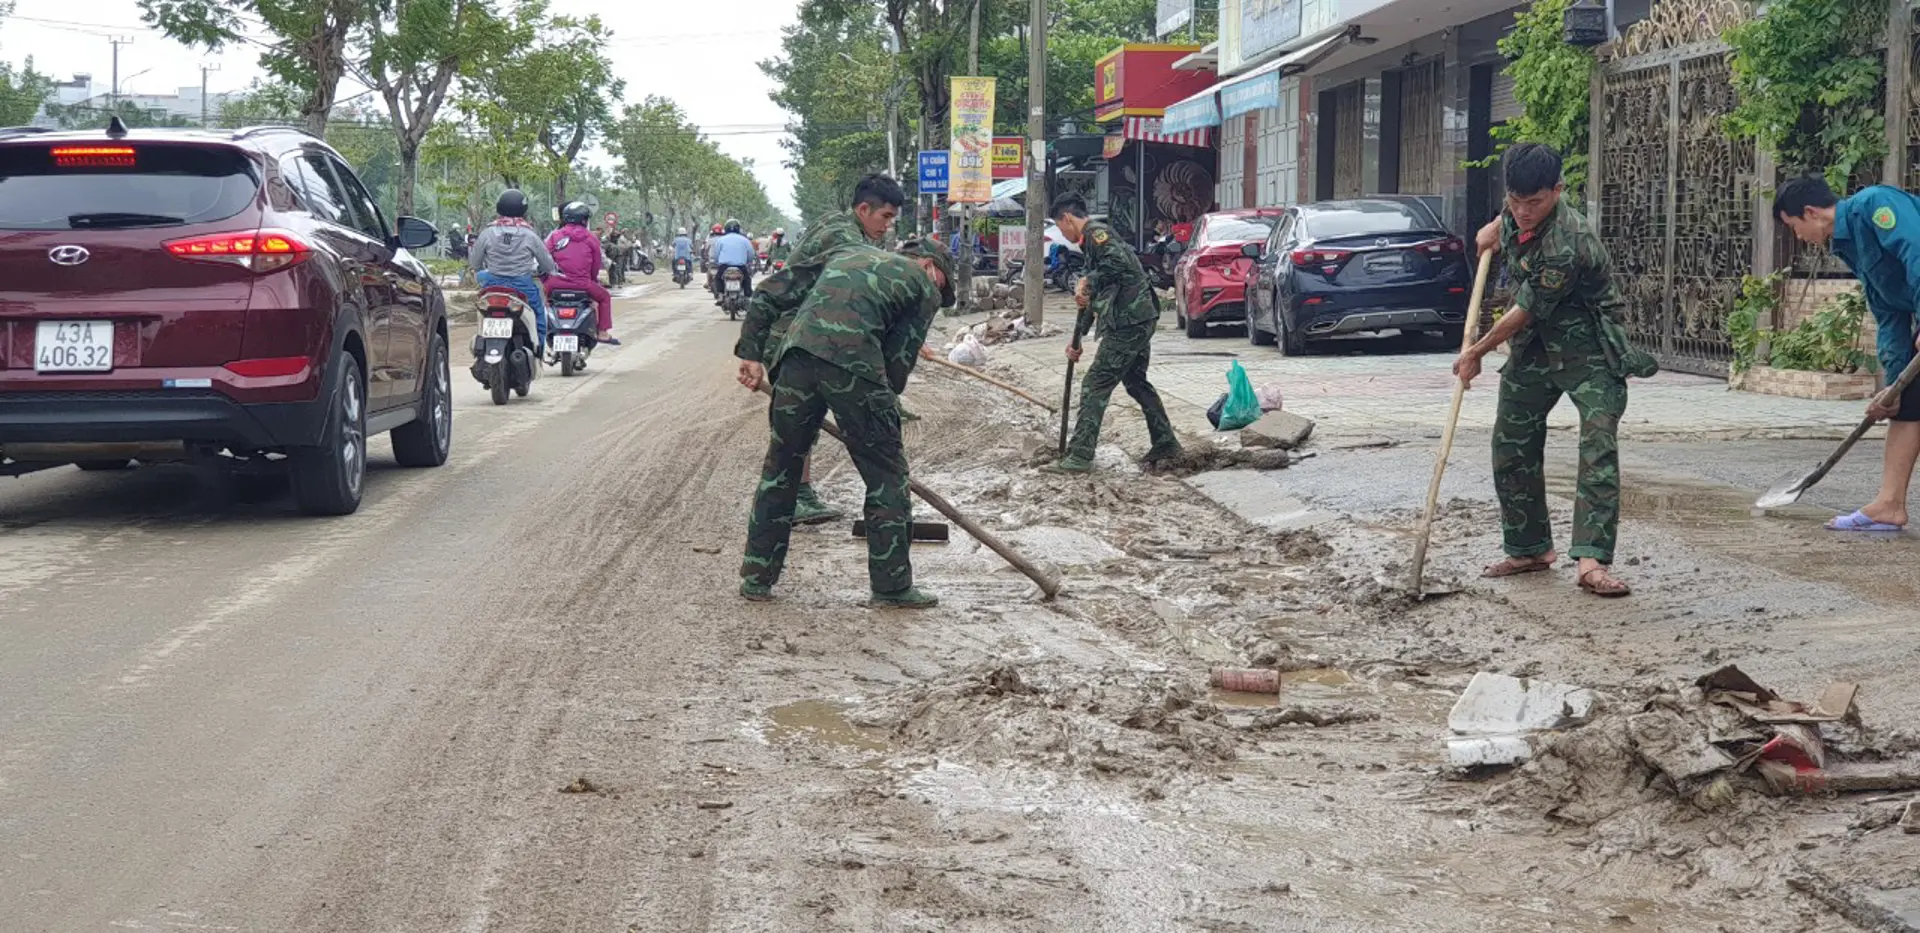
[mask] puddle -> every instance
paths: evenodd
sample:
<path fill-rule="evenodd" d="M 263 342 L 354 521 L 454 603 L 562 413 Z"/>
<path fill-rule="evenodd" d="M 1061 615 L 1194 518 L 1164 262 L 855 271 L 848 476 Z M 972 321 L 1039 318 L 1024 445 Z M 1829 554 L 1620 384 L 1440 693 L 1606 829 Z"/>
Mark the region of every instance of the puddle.
<path fill-rule="evenodd" d="M 1164 599 L 1156 599 L 1153 603 L 1153 611 L 1167 626 L 1170 634 L 1193 656 L 1213 664 L 1228 665 L 1234 663 L 1239 654 L 1202 622 L 1196 619 L 1174 602 Z"/>
<path fill-rule="evenodd" d="M 1622 493 L 1622 522 L 1645 522 L 1682 530 L 1686 543 L 1807 582 L 1836 586 L 1884 605 L 1904 607 L 1920 600 L 1920 576 L 1884 573 L 1887 563 L 1920 558 L 1920 541 L 1910 535 L 1840 535 L 1823 529 L 1828 512 L 1803 505 L 1755 515 L 1752 503 L 1760 492 L 1714 484 L 1652 480 L 1631 474 L 1624 478 Z M 1546 485 L 1550 494 L 1570 500 L 1575 492 L 1575 477 L 1565 474 L 1549 474 Z"/>
<path fill-rule="evenodd" d="M 847 705 L 831 701 L 807 700 L 776 707 L 767 712 L 772 725 L 766 732 L 770 740 L 799 740 L 870 753 L 885 753 L 892 749 L 881 730 L 854 725 L 847 717 Z"/>
<path fill-rule="evenodd" d="M 1281 679 L 1283 692 L 1289 687 L 1307 684 L 1328 687 L 1344 687 L 1352 685 L 1354 681 L 1351 675 L 1345 671 L 1331 668 L 1321 668 L 1282 672 Z"/>
<path fill-rule="evenodd" d="M 1229 691 L 1215 688 L 1210 691 L 1210 700 L 1217 706 L 1225 708 L 1246 709 L 1265 709 L 1279 707 L 1282 703 L 1280 695 Z"/>

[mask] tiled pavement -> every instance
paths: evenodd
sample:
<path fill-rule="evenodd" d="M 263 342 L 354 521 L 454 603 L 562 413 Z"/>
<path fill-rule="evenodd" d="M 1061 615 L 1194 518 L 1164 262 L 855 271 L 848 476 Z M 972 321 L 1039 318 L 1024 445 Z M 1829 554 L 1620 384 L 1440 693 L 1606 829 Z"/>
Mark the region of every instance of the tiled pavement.
<path fill-rule="evenodd" d="M 1232 360 L 1239 359 L 1256 385 L 1279 384 L 1288 410 L 1317 421 L 1317 437 L 1381 436 L 1394 438 L 1437 432 L 1443 425 L 1452 399 L 1451 352 L 1423 351 L 1397 339 L 1346 341 L 1302 358 L 1282 357 L 1275 348 L 1251 346 L 1242 336 L 1222 329 L 1217 337 L 1195 340 L 1171 329 L 1169 314 L 1156 341 L 1151 379 L 1161 392 L 1204 409 L 1226 390 L 1226 373 Z M 1843 435 L 1859 422 L 1864 402 L 1823 402 L 1729 391 L 1723 380 L 1664 372 L 1650 380 L 1633 380 L 1622 436 L 1645 438 L 1679 435 L 1724 438 L 1761 437 L 1825 437 Z M 1497 396 L 1497 356 L 1468 394 L 1461 416 L 1461 430 L 1490 430 Z M 988 348 L 995 357 L 1015 356 L 1026 365 L 1058 370 L 1065 336 L 1018 341 Z M 1046 320 L 1070 328 L 1073 309 L 1063 301 L 1050 299 Z M 1569 402 L 1555 409 L 1550 422 L 1558 429 L 1576 428 L 1578 416 Z M 985 320 L 983 314 L 942 321 L 946 328 Z"/>

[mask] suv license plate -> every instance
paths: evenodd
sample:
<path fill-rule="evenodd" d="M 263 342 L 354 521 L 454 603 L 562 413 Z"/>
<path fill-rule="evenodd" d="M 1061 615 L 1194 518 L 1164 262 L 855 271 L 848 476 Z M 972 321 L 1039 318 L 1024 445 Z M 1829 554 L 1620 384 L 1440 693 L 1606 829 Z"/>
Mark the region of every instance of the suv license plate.
<path fill-rule="evenodd" d="M 40 372 L 106 372 L 112 369 L 114 328 L 111 321 L 41 321 L 37 326 L 35 357 L 35 371 Z"/>
<path fill-rule="evenodd" d="M 730 280 L 725 283 L 725 290 L 729 292 L 737 292 L 741 290 L 741 283 L 736 280 Z"/>
<path fill-rule="evenodd" d="M 554 335 L 553 340 L 553 351 L 557 353 L 568 353 L 577 352 L 579 348 L 579 337 L 575 335 Z"/>
<path fill-rule="evenodd" d="M 511 338 L 513 334 L 513 322 L 511 318 L 499 317 L 486 317 L 481 319 L 481 336 L 486 339 L 504 339 Z"/>

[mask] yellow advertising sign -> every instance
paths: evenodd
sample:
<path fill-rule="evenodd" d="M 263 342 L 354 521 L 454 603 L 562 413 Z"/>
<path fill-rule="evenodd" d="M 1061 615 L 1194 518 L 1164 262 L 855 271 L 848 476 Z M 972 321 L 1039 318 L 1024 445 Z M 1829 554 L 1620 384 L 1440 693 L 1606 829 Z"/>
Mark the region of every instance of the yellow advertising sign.
<path fill-rule="evenodd" d="M 948 201 L 952 203 L 985 203 L 991 200 L 992 179 L 993 119 L 995 107 L 996 79 L 989 77 L 952 77 L 950 86 L 951 102 L 949 189 Z"/>

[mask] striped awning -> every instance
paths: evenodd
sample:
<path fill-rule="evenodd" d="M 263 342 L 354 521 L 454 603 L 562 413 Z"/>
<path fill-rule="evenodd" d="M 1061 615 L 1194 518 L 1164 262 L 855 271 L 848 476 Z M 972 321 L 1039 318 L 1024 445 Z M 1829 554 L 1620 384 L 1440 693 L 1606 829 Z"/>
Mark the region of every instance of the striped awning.
<path fill-rule="evenodd" d="M 1157 117 L 1125 117 L 1122 135 L 1124 140 L 1139 141 L 1202 148 L 1210 146 L 1211 130 L 1207 128 L 1192 129 L 1174 133 L 1165 133 L 1162 119 Z"/>

